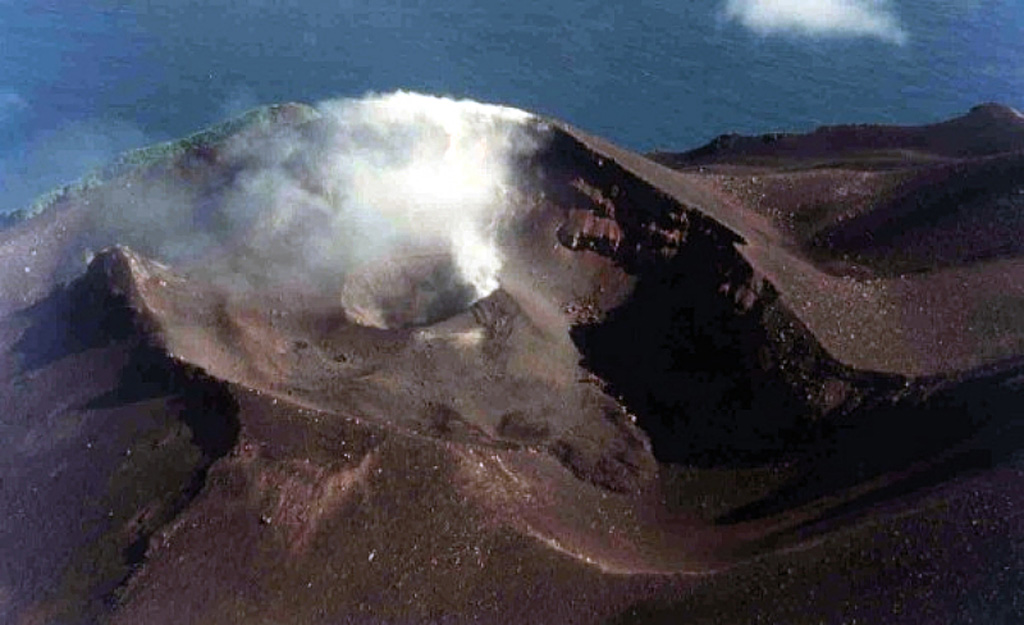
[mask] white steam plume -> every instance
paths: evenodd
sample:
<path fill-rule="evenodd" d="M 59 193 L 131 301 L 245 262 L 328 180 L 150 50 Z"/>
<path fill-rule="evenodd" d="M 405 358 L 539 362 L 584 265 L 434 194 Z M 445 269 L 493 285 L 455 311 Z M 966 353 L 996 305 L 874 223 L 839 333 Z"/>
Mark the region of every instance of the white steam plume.
<path fill-rule="evenodd" d="M 341 229 L 354 219 L 359 223 L 369 218 L 372 227 L 381 228 L 395 244 L 435 244 L 448 246 L 462 275 L 481 295 L 495 290 L 501 262 L 494 240 L 495 228 L 508 209 L 515 184 L 511 161 L 536 147 L 522 130 L 530 115 L 514 109 L 399 92 L 391 95 L 360 100 L 326 103 L 320 109 L 338 128 L 321 168 L 324 180 L 330 184 L 328 192 L 338 204 Z M 394 253 L 393 249 L 357 249 L 358 254 Z"/>
<path fill-rule="evenodd" d="M 321 117 L 310 124 L 285 127 L 269 136 L 243 133 L 222 149 L 223 161 L 235 164 L 235 173 L 213 197 L 196 198 L 191 190 L 157 182 L 147 183 L 146 188 L 122 191 L 130 197 L 110 198 L 100 210 L 101 231 L 112 232 L 116 242 L 136 246 L 174 264 L 206 272 L 222 284 L 263 289 L 294 284 L 333 288 L 351 271 L 423 253 L 444 253 L 477 298 L 494 291 L 502 261 L 496 242 L 497 230 L 513 206 L 517 185 L 514 163 L 538 148 L 530 114 L 515 109 L 404 92 L 354 99 L 326 101 L 316 106 Z M 187 262 L 199 255 L 201 263 Z"/>

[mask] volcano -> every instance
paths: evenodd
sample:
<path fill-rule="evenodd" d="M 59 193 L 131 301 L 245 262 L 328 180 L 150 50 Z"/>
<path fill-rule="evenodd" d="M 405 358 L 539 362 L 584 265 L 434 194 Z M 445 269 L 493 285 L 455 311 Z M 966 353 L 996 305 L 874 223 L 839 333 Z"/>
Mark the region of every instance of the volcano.
<path fill-rule="evenodd" d="M 691 152 L 634 153 L 554 119 L 414 99 L 413 126 L 366 126 L 371 105 L 275 105 L 181 141 L 131 153 L 93 178 L 48 195 L 0 231 L 0 369 L 4 440 L 0 478 L 0 615 L 10 623 L 885 623 L 1016 622 L 1024 618 L 1024 425 L 1018 413 L 1024 393 L 1024 119 L 1011 108 L 985 104 L 954 120 L 921 127 L 839 126 L 801 135 L 725 136 Z M 386 118 L 404 119 L 405 99 Z"/>

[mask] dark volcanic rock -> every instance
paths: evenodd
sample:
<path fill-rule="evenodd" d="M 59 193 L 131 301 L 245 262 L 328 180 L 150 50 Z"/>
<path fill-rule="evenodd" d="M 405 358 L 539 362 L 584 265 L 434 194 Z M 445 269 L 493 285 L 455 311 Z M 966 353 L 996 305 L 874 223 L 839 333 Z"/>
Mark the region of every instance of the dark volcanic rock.
<path fill-rule="evenodd" d="M 155 200 L 171 179 L 188 191 L 174 196 L 189 220 L 213 219 L 221 189 L 257 166 L 222 148 L 232 135 L 258 145 L 280 129 L 315 138 L 323 129 L 308 109 L 290 107 L 112 170 L 104 181 L 65 191 L 46 210 L 0 231 L 0 401 L 4 401 L 0 536 L 0 616 L 11 622 L 217 623 L 273 622 L 752 622 L 1013 622 L 1020 613 L 1021 465 L 1024 328 L 1017 310 L 1024 297 L 1017 196 L 1024 121 L 1013 110 L 987 104 L 956 120 L 918 128 L 838 127 L 807 134 L 725 139 L 687 154 L 654 156 L 679 172 L 557 122 L 531 122 L 543 148 L 517 165 L 524 190 L 498 238 L 505 265 L 491 294 L 471 292 L 446 251 L 368 265 L 320 291 L 297 279 L 235 289 L 202 270 L 235 254 L 243 263 L 257 247 L 250 229 L 198 260 L 163 265 L 152 250 L 109 247 L 81 266 L 111 220 L 88 206 Z"/>

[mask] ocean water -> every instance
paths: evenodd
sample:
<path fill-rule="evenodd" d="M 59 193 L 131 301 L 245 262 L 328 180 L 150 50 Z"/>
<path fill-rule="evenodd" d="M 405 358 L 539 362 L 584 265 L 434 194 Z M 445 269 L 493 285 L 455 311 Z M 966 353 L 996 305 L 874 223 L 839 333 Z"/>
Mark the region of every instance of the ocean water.
<path fill-rule="evenodd" d="M 723 133 L 810 129 L 819 124 L 853 122 L 918 123 L 941 120 L 988 100 L 1024 108 L 1024 4 L 1017 0 L 855 0 L 880 9 L 899 27 L 899 37 L 876 32 L 767 30 L 734 18 L 729 6 L 771 6 L 774 0 L 553 0 L 506 3 L 457 0 L 157 0 L 0 0 L 0 211 L 11 209 L 129 148 L 177 137 L 258 104 L 291 100 L 308 101 L 403 89 L 503 103 L 560 118 L 635 149 L 688 149 Z M 807 0 L 810 13 L 836 0 Z"/>

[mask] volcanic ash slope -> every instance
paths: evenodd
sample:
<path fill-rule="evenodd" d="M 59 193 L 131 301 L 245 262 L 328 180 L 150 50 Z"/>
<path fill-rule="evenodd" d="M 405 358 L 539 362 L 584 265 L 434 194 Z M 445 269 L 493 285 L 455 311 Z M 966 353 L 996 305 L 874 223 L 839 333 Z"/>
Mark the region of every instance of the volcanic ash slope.
<path fill-rule="evenodd" d="M 747 622 L 757 613 L 785 623 L 886 617 L 886 622 L 932 622 L 948 608 L 983 617 L 1010 605 L 1020 572 L 1018 515 L 1017 467 L 1020 333 L 1010 306 L 992 308 L 990 297 L 1012 298 L 1016 249 L 979 235 L 963 248 L 944 244 L 952 229 L 974 229 L 936 190 L 955 189 L 956 198 L 986 181 L 1016 174 L 1020 156 L 999 142 L 987 124 L 1018 124 L 991 107 L 938 127 L 889 131 L 883 151 L 806 167 L 788 163 L 801 138 L 782 139 L 776 152 L 738 140 L 685 155 L 655 155 L 677 171 L 561 124 L 505 108 L 399 93 L 354 100 L 270 107 L 224 127 L 126 157 L 91 182 L 67 188 L 0 233 L 0 395 L 5 403 L 2 498 L 0 613 L 11 622 L 225 623 L 450 622 Z M 875 226 L 879 210 L 917 223 L 912 245 L 867 245 L 864 236 L 896 236 Z M 971 206 L 1008 216 L 1015 186 L 970 193 Z M 934 227 L 918 205 L 946 210 Z"/>

